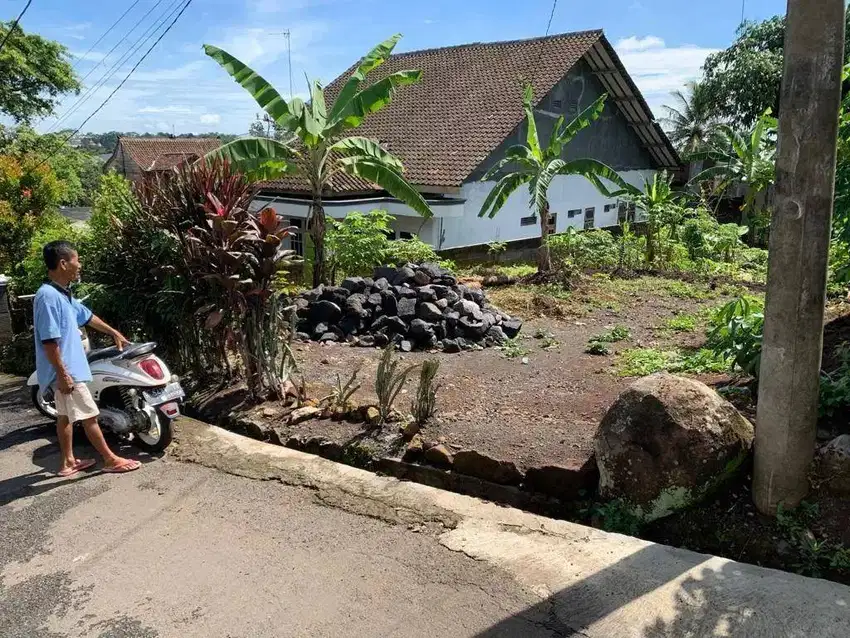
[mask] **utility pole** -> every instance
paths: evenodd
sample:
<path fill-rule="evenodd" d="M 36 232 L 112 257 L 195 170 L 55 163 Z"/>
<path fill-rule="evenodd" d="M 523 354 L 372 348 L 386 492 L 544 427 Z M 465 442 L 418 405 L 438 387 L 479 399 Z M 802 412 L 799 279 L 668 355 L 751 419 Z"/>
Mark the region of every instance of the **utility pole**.
<path fill-rule="evenodd" d="M 289 82 L 289 93 L 290 101 L 293 97 L 293 85 L 292 74 L 291 51 L 291 31 L 287 28 L 285 31 L 272 33 L 271 35 L 282 35 L 285 37 L 287 45 L 288 64 Z"/>
<path fill-rule="evenodd" d="M 770 235 L 767 292 L 757 414 L 753 498 L 760 512 L 775 516 L 778 506 L 795 507 L 808 492 L 807 472 L 815 446 L 827 263 L 834 190 L 834 179 L 844 37 L 844 0 L 788 0 L 778 134 L 776 195 Z"/>

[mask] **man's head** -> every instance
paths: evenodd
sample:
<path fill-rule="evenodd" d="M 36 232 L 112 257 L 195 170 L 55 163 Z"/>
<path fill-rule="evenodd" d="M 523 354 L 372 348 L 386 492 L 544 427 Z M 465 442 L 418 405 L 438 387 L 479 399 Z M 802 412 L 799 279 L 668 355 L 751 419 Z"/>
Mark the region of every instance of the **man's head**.
<path fill-rule="evenodd" d="M 65 240 L 51 241 L 43 247 L 43 256 L 50 278 L 63 285 L 67 285 L 78 279 L 81 268 L 77 251 L 73 244 Z"/>

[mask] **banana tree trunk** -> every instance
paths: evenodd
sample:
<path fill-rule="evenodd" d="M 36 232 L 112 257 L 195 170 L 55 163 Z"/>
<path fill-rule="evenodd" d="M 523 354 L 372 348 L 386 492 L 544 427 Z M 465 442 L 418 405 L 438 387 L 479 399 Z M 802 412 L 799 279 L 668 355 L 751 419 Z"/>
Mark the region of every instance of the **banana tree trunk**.
<path fill-rule="evenodd" d="M 538 252 L 537 260 L 539 273 L 546 273 L 551 271 L 552 267 L 550 250 L 548 245 L 549 225 L 549 204 L 547 202 L 540 214 L 541 238 L 541 243 Z"/>
<path fill-rule="evenodd" d="M 310 226 L 309 230 L 313 244 L 313 286 L 316 287 L 321 284 L 327 284 L 327 278 L 324 242 L 326 226 L 326 218 L 320 195 L 314 195 L 311 207 L 310 218 Z"/>

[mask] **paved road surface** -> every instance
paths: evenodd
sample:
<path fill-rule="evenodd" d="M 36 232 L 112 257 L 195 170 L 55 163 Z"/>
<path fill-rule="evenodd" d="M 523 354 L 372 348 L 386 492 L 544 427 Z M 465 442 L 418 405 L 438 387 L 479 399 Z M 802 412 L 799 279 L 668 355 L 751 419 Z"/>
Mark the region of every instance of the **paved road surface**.
<path fill-rule="evenodd" d="M 166 636 L 240 637 L 279 636 L 472 636 L 508 618 L 510 627 L 499 628 L 504 636 L 560 636 L 541 625 L 547 618 L 531 610 L 526 618 L 509 619 L 538 601 L 500 571 L 440 545 L 428 527 L 418 532 L 315 503 L 312 490 L 241 478 L 195 465 L 139 456 L 146 463 L 140 471 L 121 476 L 90 473 L 73 480 L 54 480 L 48 472 L 57 465 L 57 445 L 42 417 L 27 407 L 26 398 L 8 379 L 0 380 L 0 634 L 5 638 L 80 636 L 120 638 Z"/>

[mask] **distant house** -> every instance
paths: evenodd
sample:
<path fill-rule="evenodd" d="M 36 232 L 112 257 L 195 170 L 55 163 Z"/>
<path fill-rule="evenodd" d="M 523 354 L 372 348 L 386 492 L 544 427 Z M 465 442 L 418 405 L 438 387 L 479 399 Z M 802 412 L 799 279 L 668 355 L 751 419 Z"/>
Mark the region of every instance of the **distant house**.
<path fill-rule="evenodd" d="M 376 79 L 403 69 L 421 69 L 421 83 L 399 88 L 390 106 L 368 118 L 353 134 L 377 139 L 404 162 L 407 178 L 429 201 L 435 217 L 425 221 L 414 211 L 363 180 L 344 175 L 334 176 L 324 201 L 326 214 L 340 219 L 350 212 L 383 208 L 396 217 L 393 233 L 397 239 L 416 235 L 438 249 L 457 249 L 497 241 L 535 240 L 540 232 L 526 189 L 514 193 L 494 219 L 478 218 L 480 207 L 495 182 L 479 180 L 511 144 L 524 143 L 527 134 L 521 99 L 523 81 L 532 77 L 537 98 L 535 112 L 539 134 L 544 144 L 560 114 L 570 119 L 604 93 L 609 94 L 603 117 L 579 134 L 565 150 L 565 159 L 591 157 L 616 168 L 625 180 L 638 186 L 657 170 L 683 171 L 678 155 L 602 31 L 598 30 L 527 40 L 463 45 L 394 55 L 370 76 Z M 550 187 L 552 230 L 562 232 L 569 227 L 586 228 L 612 226 L 633 214 L 624 203 L 604 198 L 585 178 L 558 176 Z M 310 205 L 307 183 L 296 175 L 264 184 L 256 206 L 269 206 L 302 228 Z M 331 101 L 355 67 L 350 68 L 326 89 Z"/>
<path fill-rule="evenodd" d="M 140 181 L 145 175 L 168 170 L 186 161 L 192 162 L 222 145 L 218 138 L 182 138 L 160 137 L 145 138 L 137 137 L 119 137 L 114 151 L 104 165 L 104 170 L 114 170 L 135 182 Z"/>

